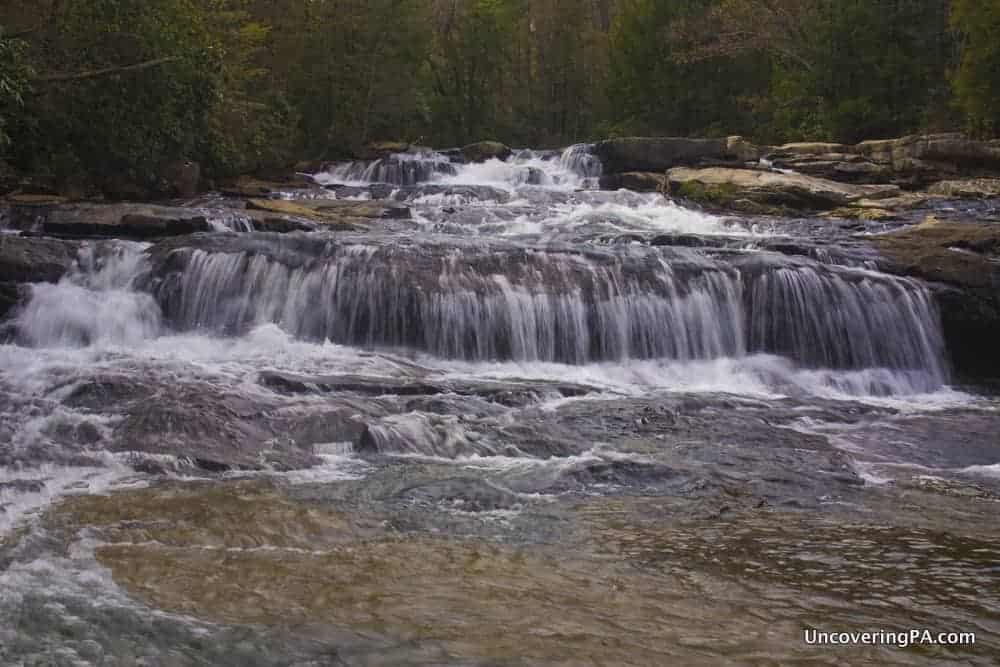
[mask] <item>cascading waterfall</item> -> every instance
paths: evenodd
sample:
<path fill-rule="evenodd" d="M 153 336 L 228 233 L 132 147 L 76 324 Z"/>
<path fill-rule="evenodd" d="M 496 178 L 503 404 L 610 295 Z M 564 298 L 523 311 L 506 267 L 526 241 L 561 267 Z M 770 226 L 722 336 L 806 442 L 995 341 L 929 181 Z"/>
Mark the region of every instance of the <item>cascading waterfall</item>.
<path fill-rule="evenodd" d="M 881 367 L 896 369 L 923 369 L 940 382 L 944 382 L 946 371 L 943 363 L 944 347 L 936 309 L 927 291 L 912 281 L 904 279 L 890 279 L 861 271 L 850 273 L 821 272 L 810 267 L 776 268 L 757 277 L 749 291 L 749 344 L 752 351 L 762 351 L 786 356 L 815 367 L 854 369 Z"/>
<path fill-rule="evenodd" d="M 565 149 L 560 158 L 560 164 L 565 169 L 586 178 L 599 178 L 603 173 L 603 165 L 598 157 L 592 153 L 593 144 L 576 144 Z"/>
<path fill-rule="evenodd" d="M 323 183 L 383 183 L 401 186 L 411 186 L 434 180 L 438 175 L 453 175 L 457 172 L 456 167 L 446 156 L 435 152 L 417 152 L 413 153 L 397 153 L 371 162 L 357 161 L 343 163 L 330 167 L 328 171 L 317 175 L 317 180 Z"/>
<path fill-rule="evenodd" d="M 124 242 L 108 242 L 82 246 L 76 267 L 57 284 L 40 283 L 31 287 L 31 298 L 12 323 L 19 342 L 38 347 L 78 347 L 97 344 L 132 344 L 157 336 L 161 330 L 161 312 L 152 295 L 135 289 L 136 279 L 148 268 L 144 244 Z"/>
<path fill-rule="evenodd" d="M 176 267 L 152 287 L 169 323 L 181 330 L 200 329 L 235 336 L 256 325 L 273 322 L 297 337 L 357 345 L 413 348 L 444 358 L 471 360 L 553 361 L 574 364 L 632 359 L 706 360 L 760 353 L 782 355 L 805 367 L 839 369 L 882 368 L 920 373 L 929 389 L 947 381 L 938 316 L 925 288 L 914 282 L 861 271 L 804 263 L 738 267 L 681 250 L 603 255 L 534 250 L 515 246 L 447 248 L 401 245 L 341 245 L 320 256 L 300 257 L 293 262 L 280 253 L 226 252 L 180 249 L 166 263 Z"/>
<path fill-rule="evenodd" d="M 476 184 L 515 187 L 527 185 L 555 187 L 584 187 L 601 175 L 603 168 L 599 159 L 591 153 L 592 145 L 578 144 L 567 148 L 562 153 L 530 150 L 526 149 L 518 151 L 505 161 L 494 159 L 472 164 L 453 163 L 446 154 L 424 150 L 393 154 L 371 162 L 361 161 L 346 162 L 331 166 L 326 172 L 316 175 L 317 181 L 327 184 L 366 184 L 383 183 L 405 187 L 437 182 L 465 185 Z"/>

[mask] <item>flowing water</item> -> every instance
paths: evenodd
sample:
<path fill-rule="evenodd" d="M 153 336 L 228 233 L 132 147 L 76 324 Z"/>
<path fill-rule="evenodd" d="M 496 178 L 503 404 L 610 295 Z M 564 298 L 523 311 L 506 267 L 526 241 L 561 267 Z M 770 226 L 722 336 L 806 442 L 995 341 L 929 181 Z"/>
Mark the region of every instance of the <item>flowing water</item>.
<path fill-rule="evenodd" d="M 83 245 L 76 267 L 59 284 L 37 285 L 7 328 L 0 366 L 0 663 L 16 665 L 344 665 L 991 664 L 1000 651 L 1000 457 L 996 401 L 973 388 L 953 386 L 938 315 L 928 285 L 878 272 L 863 238 L 820 218 L 788 221 L 710 215 L 652 194 L 595 189 L 601 166 L 584 145 L 561 152 L 519 151 L 508 160 L 468 165 L 429 150 L 334 166 L 316 177 L 326 188 L 281 195 L 286 198 L 393 199 L 410 206 L 410 217 L 377 221 L 370 232 L 259 233 L 231 201 L 212 204 L 217 232 L 147 244 L 104 240 Z M 977 632 L 975 646 L 814 647 L 802 639 L 806 628 L 834 631 L 926 629 Z"/>

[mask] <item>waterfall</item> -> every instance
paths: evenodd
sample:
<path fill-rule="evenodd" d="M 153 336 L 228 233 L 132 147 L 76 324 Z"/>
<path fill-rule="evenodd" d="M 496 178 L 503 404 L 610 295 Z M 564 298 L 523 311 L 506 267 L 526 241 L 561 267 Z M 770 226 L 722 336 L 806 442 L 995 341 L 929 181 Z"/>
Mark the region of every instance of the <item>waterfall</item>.
<path fill-rule="evenodd" d="M 432 181 L 439 175 L 454 175 L 457 169 L 446 156 L 435 152 L 415 152 L 411 153 L 397 153 L 371 162 L 361 161 L 346 162 L 332 166 L 325 172 L 316 175 L 317 181 L 326 184 L 342 183 L 347 184 L 364 184 L 383 183 L 401 186 L 411 186 Z"/>
<path fill-rule="evenodd" d="M 577 174 L 582 177 L 591 179 L 598 178 L 603 174 L 603 165 L 598 157 L 592 153 L 593 144 L 576 144 L 565 149 L 560 158 L 560 163 L 564 169 Z"/>
<path fill-rule="evenodd" d="M 150 294 L 136 290 L 136 280 L 148 267 L 144 244 L 124 242 L 108 242 L 82 246 L 76 267 L 57 284 L 42 283 L 31 286 L 31 297 L 24 309 L 14 318 L 13 327 L 19 342 L 38 347 L 78 347 L 97 344 L 132 344 L 157 336 L 162 328 L 160 308 Z"/>
<path fill-rule="evenodd" d="M 749 349 L 783 355 L 814 367 L 857 369 L 877 367 L 896 369 L 922 369 L 941 382 L 945 381 L 944 345 L 936 309 L 927 290 L 910 280 L 886 277 L 862 271 L 841 273 L 821 272 L 810 267 L 776 268 L 756 278 L 749 292 Z"/>
<path fill-rule="evenodd" d="M 602 165 L 599 159 L 591 153 L 592 145 L 578 144 L 565 149 L 562 153 L 547 151 L 519 150 L 506 160 L 491 159 L 481 163 L 453 164 L 445 154 L 431 151 L 418 151 L 394 154 L 371 162 L 359 161 L 341 163 L 330 167 L 326 172 L 315 175 L 320 183 L 353 185 L 383 183 L 407 187 L 428 183 L 498 186 L 513 188 L 527 186 L 566 187 L 570 188 L 589 187 L 602 172 Z"/>
<path fill-rule="evenodd" d="M 380 245 L 348 244 L 293 248 L 218 252 L 187 248 L 176 250 L 162 265 L 172 267 L 151 286 L 169 324 L 180 330 L 198 329 L 235 336 L 256 325 L 273 322 L 297 337 L 370 347 L 406 347 L 450 359 L 477 360 L 553 361 L 574 364 L 632 359 L 706 360 L 760 353 L 784 356 L 805 367 L 839 369 L 882 368 L 923 373 L 929 386 L 939 386 L 947 380 L 938 315 L 925 288 L 915 282 L 855 269 L 775 262 L 745 267 L 703 257 L 681 249 L 594 253 L 531 249 L 512 245 L 447 247 L 400 243 Z"/>

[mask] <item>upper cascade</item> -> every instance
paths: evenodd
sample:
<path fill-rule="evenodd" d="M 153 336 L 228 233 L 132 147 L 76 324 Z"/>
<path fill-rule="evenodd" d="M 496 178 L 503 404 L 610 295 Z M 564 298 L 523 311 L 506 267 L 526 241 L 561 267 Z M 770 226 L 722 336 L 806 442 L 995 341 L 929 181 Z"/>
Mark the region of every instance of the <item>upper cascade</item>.
<path fill-rule="evenodd" d="M 353 185 L 381 183 L 399 186 L 411 186 L 427 183 L 439 183 L 453 185 L 474 185 L 501 186 L 509 189 L 527 185 L 560 188 L 591 187 L 603 171 L 600 161 L 592 152 L 592 144 L 578 144 L 561 151 L 538 151 L 527 149 L 515 151 L 505 160 L 493 158 L 480 162 L 467 163 L 456 157 L 456 162 L 446 153 L 420 149 L 390 155 L 370 162 L 357 161 L 335 164 L 315 176 L 319 183 Z"/>

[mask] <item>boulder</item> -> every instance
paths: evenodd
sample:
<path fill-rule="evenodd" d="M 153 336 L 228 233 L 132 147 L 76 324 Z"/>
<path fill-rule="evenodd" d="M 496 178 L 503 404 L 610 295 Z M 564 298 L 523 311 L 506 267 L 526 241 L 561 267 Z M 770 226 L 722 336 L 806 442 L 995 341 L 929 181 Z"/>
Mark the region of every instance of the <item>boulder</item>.
<path fill-rule="evenodd" d="M 726 139 L 726 157 L 734 159 L 744 163 L 753 162 L 758 162 L 762 156 L 763 152 L 759 147 L 740 136 L 731 136 Z"/>
<path fill-rule="evenodd" d="M 666 137 L 660 138 L 630 137 L 626 138 L 606 140 L 595 145 L 593 152 L 603 163 L 605 173 L 642 172 L 661 172 L 679 165 L 692 165 L 706 160 L 719 161 L 732 157 L 729 152 L 729 142 L 725 139 L 695 139 Z"/>
<path fill-rule="evenodd" d="M 507 160 L 512 154 L 511 149 L 504 144 L 494 141 L 483 141 L 464 146 L 461 151 L 464 159 L 469 162 L 484 162 L 490 159 Z"/>
<path fill-rule="evenodd" d="M 57 282 L 73 265 L 77 258 L 78 244 L 59 240 L 18 236 L 5 234 L 0 236 L 0 282 L 19 283 L 44 282 Z"/>
<path fill-rule="evenodd" d="M 600 178 L 600 188 L 608 190 L 626 189 L 641 192 L 662 192 L 666 190 L 667 184 L 667 177 L 665 173 L 649 172 L 626 172 L 620 173 L 606 174 Z"/>
<path fill-rule="evenodd" d="M 76 260 L 78 247 L 75 243 L 51 239 L 24 237 L 4 234 L 0 236 L 0 319 L 5 318 L 27 295 L 24 283 L 49 282 L 58 282 L 70 269 Z M 0 330 L 0 338 L 4 334 Z"/>
<path fill-rule="evenodd" d="M 880 266 L 883 270 L 900 275 L 917 277 L 935 283 L 935 297 L 940 311 L 945 338 L 953 366 L 964 379 L 980 380 L 1000 378 L 1000 293 L 1000 225 L 937 221 L 932 215 L 923 224 L 894 233 L 872 237 L 872 241 L 881 254 Z"/>
<path fill-rule="evenodd" d="M 667 175 L 670 193 L 703 203 L 727 207 L 738 203 L 737 208 L 745 208 L 744 202 L 781 209 L 806 210 L 825 210 L 844 206 L 863 199 L 877 199 L 898 195 L 899 189 L 894 186 L 868 186 L 852 185 L 796 174 L 787 174 L 761 170 L 718 168 L 696 169 L 680 167 L 669 170 Z"/>
<path fill-rule="evenodd" d="M 198 163 L 188 160 L 176 160 L 166 163 L 161 167 L 159 175 L 159 183 L 161 192 L 167 196 L 185 198 L 190 198 L 198 195 L 201 178 L 201 168 Z"/>
<path fill-rule="evenodd" d="M 380 142 L 372 142 L 353 152 L 353 157 L 358 160 L 371 161 L 381 159 L 397 153 L 405 153 L 411 150 L 412 146 L 410 143 L 397 141 L 382 141 Z"/>

